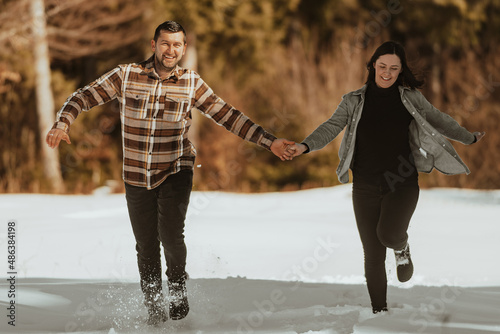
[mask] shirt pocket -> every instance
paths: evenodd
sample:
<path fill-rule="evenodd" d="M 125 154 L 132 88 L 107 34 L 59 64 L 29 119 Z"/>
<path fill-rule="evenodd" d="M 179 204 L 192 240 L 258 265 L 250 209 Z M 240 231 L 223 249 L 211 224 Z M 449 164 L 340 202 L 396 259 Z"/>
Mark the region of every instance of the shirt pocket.
<path fill-rule="evenodd" d="M 189 99 L 184 97 L 175 97 L 169 96 L 165 98 L 165 102 L 164 109 L 163 120 L 169 122 L 180 122 L 184 118 L 187 111 L 189 107 Z"/>
<path fill-rule="evenodd" d="M 126 116 L 133 118 L 140 119 L 145 119 L 148 114 L 149 104 L 150 92 L 140 91 L 126 90 L 125 95 L 125 110 Z"/>

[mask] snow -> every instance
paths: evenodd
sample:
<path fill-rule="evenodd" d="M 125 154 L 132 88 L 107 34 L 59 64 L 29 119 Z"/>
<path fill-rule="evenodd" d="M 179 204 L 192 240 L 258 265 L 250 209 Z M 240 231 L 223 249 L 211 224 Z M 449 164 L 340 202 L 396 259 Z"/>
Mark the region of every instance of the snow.
<path fill-rule="evenodd" d="M 409 228 L 410 242 L 415 271 L 414 277 L 408 283 L 399 283 L 396 278 L 394 254 L 388 251 L 387 263 L 389 287 L 388 298 L 390 313 L 381 315 L 372 315 L 363 273 L 363 256 L 352 208 L 351 185 L 292 192 L 257 194 L 239 194 L 216 192 L 194 192 L 191 198 L 185 232 L 188 251 L 189 290 L 191 311 L 187 318 L 177 321 L 169 321 L 155 328 L 144 325 L 146 315 L 139 286 L 134 240 L 123 194 L 108 194 L 101 190 L 90 196 L 68 196 L 20 194 L 0 195 L 0 248 L 3 254 L 0 289 L 0 333 L 83 333 L 89 334 L 150 333 L 299 333 L 303 334 L 372 333 L 500 333 L 500 269 L 498 265 L 500 225 L 500 191 L 442 189 L 422 190 L 418 206 Z M 8 325 L 11 285 L 7 265 L 7 225 L 9 221 L 16 221 L 16 327 Z"/>

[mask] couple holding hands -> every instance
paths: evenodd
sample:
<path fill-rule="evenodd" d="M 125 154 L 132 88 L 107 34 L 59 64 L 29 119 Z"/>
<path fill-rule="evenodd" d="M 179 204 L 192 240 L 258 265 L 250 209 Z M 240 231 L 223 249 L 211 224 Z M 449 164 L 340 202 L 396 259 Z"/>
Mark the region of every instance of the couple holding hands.
<path fill-rule="evenodd" d="M 484 132 L 469 132 L 449 116 L 436 109 L 417 89 L 424 85 L 414 75 L 408 66 L 404 49 L 400 44 L 390 41 L 379 46 L 367 64 L 368 72 L 366 85 L 345 95 L 332 116 L 300 143 L 277 138 L 217 96 L 196 72 L 178 66 L 186 50 L 186 32 L 178 22 L 166 21 L 158 26 L 151 42 L 152 57 L 142 62 L 118 66 L 70 96 L 57 114 L 56 122 L 46 137 L 47 144 L 54 149 L 63 140 L 70 144 L 69 127 L 81 112 L 116 99 L 120 102 L 123 155 L 123 173 L 128 211 L 136 242 L 137 258 L 141 287 L 148 312 L 148 324 L 155 325 L 170 319 L 177 320 L 186 317 L 189 311 L 186 284 L 187 274 L 185 270 L 187 253 L 184 237 L 184 223 L 191 192 L 196 151 L 188 136 L 192 120 L 191 113 L 195 109 L 236 135 L 271 151 L 283 161 L 323 148 L 345 130 L 339 152 L 340 162 L 336 172 L 341 183 L 349 183 L 349 168 L 353 176 L 353 208 L 364 252 L 365 275 L 373 313 L 387 312 L 387 279 L 385 267 L 386 249 L 394 249 L 398 279 L 403 282 L 409 280 L 413 273 L 407 230 L 419 197 L 418 172 L 430 172 L 435 168 L 445 174 L 471 173 L 446 138 L 472 145 L 484 136 Z M 167 261 L 168 295 L 164 296 L 162 286 L 161 245 Z"/>

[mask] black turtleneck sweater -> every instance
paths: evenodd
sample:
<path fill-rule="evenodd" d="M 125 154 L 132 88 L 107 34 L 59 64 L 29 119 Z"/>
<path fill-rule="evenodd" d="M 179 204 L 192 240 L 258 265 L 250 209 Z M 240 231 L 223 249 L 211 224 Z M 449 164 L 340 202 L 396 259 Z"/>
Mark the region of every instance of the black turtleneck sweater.
<path fill-rule="evenodd" d="M 388 88 L 380 88 L 374 82 L 367 85 L 361 119 L 357 128 L 353 168 L 354 182 L 360 182 L 380 185 L 389 183 L 399 184 L 417 181 L 418 174 L 414 167 L 409 144 L 409 126 L 413 118 L 402 103 L 397 83 Z"/>

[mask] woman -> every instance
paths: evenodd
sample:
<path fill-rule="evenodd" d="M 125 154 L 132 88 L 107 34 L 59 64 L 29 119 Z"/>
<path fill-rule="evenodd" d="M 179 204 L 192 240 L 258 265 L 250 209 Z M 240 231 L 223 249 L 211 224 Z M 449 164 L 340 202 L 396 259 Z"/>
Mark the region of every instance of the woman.
<path fill-rule="evenodd" d="M 373 313 L 387 311 L 387 281 L 385 268 L 386 248 L 392 248 L 395 253 L 398 279 L 403 283 L 412 277 L 413 268 L 408 241 L 407 230 L 419 197 L 418 172 L 430 172 L 434 168 L 445 174 L 471 173 L 445 137 L 467 144 L 475 143 L 484 136 L 484 132 L 471 133 L 461 126 L 452 118 L 433 107 L 417 89 L 424 83 L 416 79 L 408 66 L 404 49 L 400 44 L 390 41 L 383 44 L 377 49 L 368 63 L 368 79 L 362 88 L 345 95 L 334 114 L 322 124 L 301 143 L 290 146 L 289 150 L 296 156 L 321 149 L 333 140 L 346 127 L 339 152 L 340 162 L 337 171 L 340 182 L 345 183 L 349 181 L 348 169 L 353 171 L 353 204 L 357 225 L 364 251 L 365 275 Z"/>

